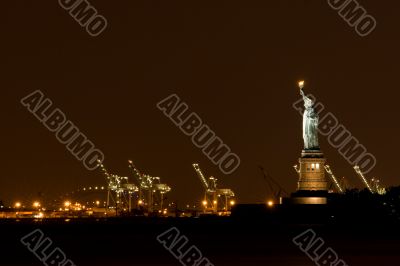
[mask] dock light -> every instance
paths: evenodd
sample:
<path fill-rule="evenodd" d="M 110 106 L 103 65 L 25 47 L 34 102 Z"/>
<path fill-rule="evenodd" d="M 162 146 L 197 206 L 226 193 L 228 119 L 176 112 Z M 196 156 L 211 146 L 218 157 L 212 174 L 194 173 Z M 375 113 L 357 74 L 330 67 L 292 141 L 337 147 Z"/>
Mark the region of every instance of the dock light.
<path fill-rule="evenodd" d="M 231 206 L 234 206 L 235 205 L 235 201 L 233 200 L 231 200 L 230 203 Z"/>
<path fill-rule="evenodd" d="M 267 204 L 269 207 L 273 207 L 274 206 L 274 202 L 271 200 L 267 202 Z"/>
<path fill-rule="evenodd" d="M 16 208 L 20 208 L 21 207 L 21 203 L 20 202 L 16 202 L 14 206 Z"/>
<path fill-rule="evenodd" d="M 207 201 L 203 201 L 202 204 L 205 206 L 207 206 Z"/>
<path fill-rule="evenodd" d="M 305 82 L 304 80 L 300 81 L 298 83 L 299 88 L 302 89 L 304 88 Z"/>

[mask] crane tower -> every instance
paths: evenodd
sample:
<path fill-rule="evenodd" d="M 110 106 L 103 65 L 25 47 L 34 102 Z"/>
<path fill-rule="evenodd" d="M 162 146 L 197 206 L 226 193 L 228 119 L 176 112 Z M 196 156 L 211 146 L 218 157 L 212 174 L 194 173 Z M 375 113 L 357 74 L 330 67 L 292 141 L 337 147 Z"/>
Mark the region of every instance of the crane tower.
<path fill-rule="evenodd" d="M 228 212 L 229 208 L 228 204 L 229 205 L 233 205 L 235 201 L 231 200 L 235 195 L 231 189 L 217 189 L 217 178 L 210 176 L 207 181 L 198 164 L 192 164 L 205 190 L 204 199 L 202 203 L 205 213 L 216 213 L 219 211 L 218 206 L 219 201 L 222 201 L 223 208 L 222 208 L 224 212 Z"/>
<path fill-rule="evenodd" d="M 107 191 L 106 214 L 110 207 L 110 201 L 111 199 L 114 203 L 116 211 L 116 216 L 118 213 L 118 209 L 126 210 L 127 208 L 130 213 L 132 206 L 131 202 L 133 194 L 138 191 L 138 187 L 133 184 L 129 183 L 128 177 L 122 177 L 114 174 L 110 174 L 104 165 L 99 160 L 98 162 L 99 166 L 103 174 L 106 178 L 108 183 L 107 186 Z"/>
<path fill-rule="evenodd" d="M 146 206 L 149 213 L 153 212 L 155 209 L 155 205 L 159 206 L 159 211 L 161 211 L 163 207 L 164 195 L 172 189 L 166 184 L 162 184 L 160 177 L 155 177 L 141 173 L 133 163 L 133 161 L 129 160 L 129 168 L 132 169 L 133 174 L 137 179 L 139 194 L 138 207 L 142 206 Z"/>

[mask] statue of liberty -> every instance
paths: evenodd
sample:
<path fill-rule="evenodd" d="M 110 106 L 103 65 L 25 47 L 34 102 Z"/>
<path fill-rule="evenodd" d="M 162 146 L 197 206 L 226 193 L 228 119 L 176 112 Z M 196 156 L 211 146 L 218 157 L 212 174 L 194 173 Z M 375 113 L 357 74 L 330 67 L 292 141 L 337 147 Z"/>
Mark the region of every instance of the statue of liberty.
<path fill-rule="evenodd" d="M 319 121 L 318 115 L 315 111 L 313 107 L 314 103 L 311 99 L 304 94 L 303 90 L 304 84 L 304 80 L 298 83 L 300 88 L 300 93 L 303 97 L 305 110 L 303 116 L 303 132 L 304 146 L 304 150 L 319 150 L 318 133 L 318 119 Z"/>

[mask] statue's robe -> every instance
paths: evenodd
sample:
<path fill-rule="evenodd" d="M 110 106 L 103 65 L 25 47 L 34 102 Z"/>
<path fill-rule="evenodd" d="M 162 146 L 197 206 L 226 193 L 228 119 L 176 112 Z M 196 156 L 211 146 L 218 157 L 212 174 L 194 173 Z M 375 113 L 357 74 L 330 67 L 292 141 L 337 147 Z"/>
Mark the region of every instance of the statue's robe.
<path fill-rule="evenodd" d="M 318 133 L 318 115 L 317 115 L 312 107 L 309 107 L 305 109 L 303 116 L 303 127 L 304 149 L 306 150 L 319 150 Z"/>

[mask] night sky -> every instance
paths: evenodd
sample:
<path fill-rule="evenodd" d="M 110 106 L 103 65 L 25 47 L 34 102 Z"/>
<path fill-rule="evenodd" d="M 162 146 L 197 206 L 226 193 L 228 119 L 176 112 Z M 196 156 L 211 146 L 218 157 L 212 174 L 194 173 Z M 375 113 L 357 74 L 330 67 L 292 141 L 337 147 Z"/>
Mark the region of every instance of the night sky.
<path fill-rule="evenodd" d="M 367 37 L 360 37 L 325 1 L 311 0 L 249 1 L 124 1 L 90 0 L 91 4 L 108 20 L 108 28 L 98 37 L 92 37 L 54 0 L 41 1 L 15 0 L 2 3 L 0 20 L 1 34 L 1 114 L 2 136 L 0 198 L 7 202 L 37 199 L 39 192 L 51 198 L 85 186 L 106 184 L 100 171 L 88 171 L 20 102 L 21 98 L 40 88 L 105 155 L 105 164 L 112 173 L 131 176 L 126 160 L 132 159 L 141 171 L 159 177 L 174 188 L 167 198 L 190 203 L 200 200 L 204 191 L 191 165 L 197 161 L 207 176 L 217 176 L 221 188 L 230 187 L 236 192 L 239 202 L 260 202 L 266 200 L 266 185 L 257 166 L 262 165 L 288 191 L 296 190 L 297 176 L 293 168 L 302 150 L 302 118 L 291 106 L 299 98 L 297 80 L 306 79 L 305 91 L 316 96 L 377 159 L 377 165 L 368 177 L 378 176 L 386 186 L 399 185 L 398 152 L 400 148 L 399 103 L 399 2 L 394 0 L 382 1 L 363 0 L 359 1 L 377 21 L 377 29 Z M 156 107 L 156 103 L 173 93 L 177 94 L 243 161 L 237 171 L 226 176 Z M 337 177 L 346 176 L 353 186 L 362 186 L 350 164 L 320 136 L 320 145 Z"/>

